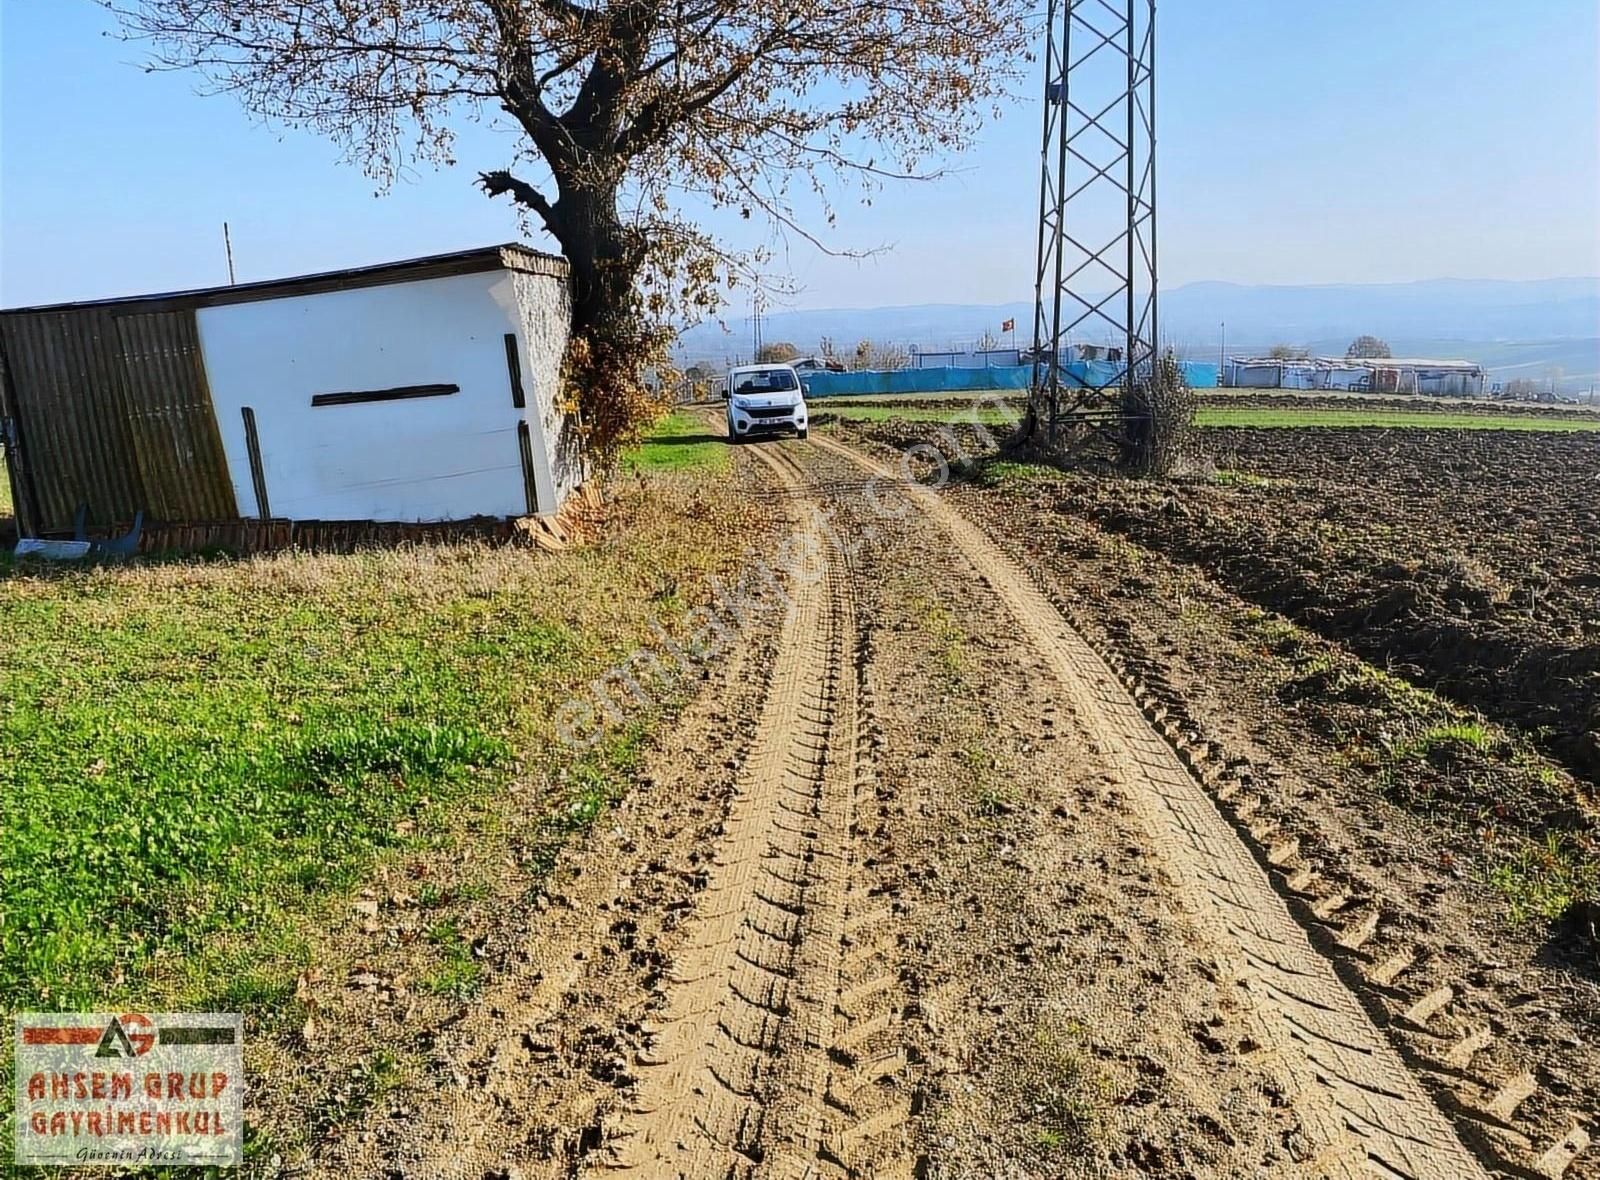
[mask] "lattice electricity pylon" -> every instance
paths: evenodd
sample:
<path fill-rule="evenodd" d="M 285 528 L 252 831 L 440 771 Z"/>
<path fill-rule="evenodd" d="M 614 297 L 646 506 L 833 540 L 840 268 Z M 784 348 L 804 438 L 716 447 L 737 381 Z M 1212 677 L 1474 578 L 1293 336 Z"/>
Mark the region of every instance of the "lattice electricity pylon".
<path fill-rule="evenodd" d="M 1046 433 L 1049 442 L 1090 430 L 1112 437 L 1127 414 L 1121 395 L 1124 384 L 1149 378 L 1158 343 L 1155 154 L 1155 0 L 1049 0 L 1045 79 L 1033 373 L 1028 421 L 1030 429 Z M 1104 347 L 1103 360 L 1080 379 L 1067 371 L 1066 362 L 1085 358 L 1083 345 Z"/>

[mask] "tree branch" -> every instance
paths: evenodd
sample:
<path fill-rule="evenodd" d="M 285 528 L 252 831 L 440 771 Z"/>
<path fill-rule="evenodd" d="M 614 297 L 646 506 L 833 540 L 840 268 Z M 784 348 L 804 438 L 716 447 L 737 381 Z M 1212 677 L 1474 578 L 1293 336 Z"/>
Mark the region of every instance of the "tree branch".
<path fill-rule="evenodd" d="M 561 236 L 557 229 L 559 217 L 553 204 L 534 186 L 513 176 L 506 169 L 479 173 L 478 184 L 489 197 L 498 197 L 509 193 L 515 202 L 538 213 L 547 228 L 559 241 Z"/>

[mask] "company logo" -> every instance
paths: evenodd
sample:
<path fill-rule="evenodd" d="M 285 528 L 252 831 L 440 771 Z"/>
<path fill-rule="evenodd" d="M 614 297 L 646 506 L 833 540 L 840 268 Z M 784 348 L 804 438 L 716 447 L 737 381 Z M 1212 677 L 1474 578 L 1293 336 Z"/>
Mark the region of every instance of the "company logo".
<path fill-rule="evenodd" d="M 242 1144 L 242 1023 L 237 1013 L 24 1014 L 17 1019 L 15 1090 L 17 1164 L 195 1165 L 232 1166 L 240 1163 Z"/>
<path fill-rule="evenodd" d="M 110 1019 L 102 1031 L 90 1026 L 24 1026 L 23 1045 L 95 1046 L 95 1057 L 132 1057 L 146 1055 L 156 1044 L 181 1046 L 234 1044 L 239 1036 L 236 1024 L 211 1027 L 190 1025 L 157 1027 L 148 1016 L 137 1013 L 127 1013 Z"/>
<path fill-rule="evenodd" d="M 23 1041 L 24 1045 L 95 1045 L 95 1057 L 141 1056 L 149 1052 L 156 1042 L 158 1034 L 149 1018 L 139 1013 L 129 1013 L 112 1019 L 99 1033 L 92 1027 L 69 1026 L 65 1027 L 36 1026 L 24 1028 Z"/>

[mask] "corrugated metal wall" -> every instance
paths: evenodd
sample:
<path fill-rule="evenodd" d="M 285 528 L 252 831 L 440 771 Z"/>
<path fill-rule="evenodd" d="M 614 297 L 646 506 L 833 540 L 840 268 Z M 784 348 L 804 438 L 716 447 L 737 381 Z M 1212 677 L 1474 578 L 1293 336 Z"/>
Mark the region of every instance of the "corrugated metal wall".
<path fill-rule="evenodd" d="M 139 509 L 155 520 L 219 520 L 239 516 L 205 377 L 194 313 L 191 309 L 129 314 L 101 306 L 0 315 L 0 337 L 8 371 L 7 390 L 37 497 L 38 520 L 28 522 L 39 531 L 70 529 L 78 504 L 88 503 L 91 523 L 128 522 Z"/>
<path fill-rule="evenodd" d="M 194 311 L 187 310 L 114 316 L 128 382 L 130 425 L 148 512 L 157 520 L 222 520 L 239 515 L 208 387 Z"/>

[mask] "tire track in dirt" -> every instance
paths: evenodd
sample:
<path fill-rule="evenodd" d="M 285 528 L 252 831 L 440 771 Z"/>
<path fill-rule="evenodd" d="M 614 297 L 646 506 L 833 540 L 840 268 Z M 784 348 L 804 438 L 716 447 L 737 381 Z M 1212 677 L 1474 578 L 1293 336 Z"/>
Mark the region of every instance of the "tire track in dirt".
<path fill-rule="evenodd" d="M 896 925 L 893 901 L 870 882 L 859 838 L 852 840 L 847 853 L 853 860 L 841 937 L 841 966 L 823 1095 L 828 1114 L 819 1155 L 846 1175 L 901 1180 L 920 1174 L 924 1162 L 910 1141 L 908 1124 L 919 1102 L 911 1063 L 897 1026 L 902 996 L 892 960 Z M 855 660 L 859 720 L 851 834 L 858 837 L 865 831 L 867 809 L 875 799 L 877 782 L 873 748 L 882 741 L 872 674 L 872 635 L 860 635 Z"/>
<path fill-rule="evenodd" d="M 1423 938 L 1394 919 L 1406 910 L 1379 882 L 1357 872 L 1311 833 L 1290 833 L 1291 821 L 1271 806 L 1270 774 L 1259 778 L 1249 758 L 1229 754 L 1222 743 L 1203 737 L 1186 701 L 1149 659 L 1127 656 L 1117 639 L 1073 621 L 1100 652 L 1152 724 L 1161 732 L 1278 877 L 1304 927 L 1321 933 L 1323 947 L 1356 967 L 1344 977 L 1356 990 L 1388 1011 L 1390 1035 L 1410 1066 L 1428 1076 L 1464 1138 L 1505 1173 L 1560 1180 L 1591 1144 L 1583 1100 L 1567 1100 L 1537 1131 L 1526 1123 L 1524 1108 L 1542 1089 L 1529 1060 L 1496 1060 L 1508 1024 L 1504 1008 L 1483 1009 L 1470 981 L 1475 969 L 1460 966 L 1458 947 L 1443 945 L 1437 931 Z M 1055 600 L 1059 609 L 1072 621 L 1072 605 Z"/>
<path fill-rule="evenodd" d="M 830 921 L 820 935 L 837 943 L 831 953 L 819 955 L 813 993 L 827 997 L 826 1004 L 815 1009 L 788 1103 L 797 1108 L 790 1133 L 767 1174 L 786 1180 L 811 1180 L 824 1176 L 906 1178 L 919 1174 L 926 1162 L 914 1151 L 908 1124 L 918 1102 L 911 1063 L 901 1038 L 900 1011 L 904 999 L 892 959 L 897 927 L 894 905 L 870 869 L 869 817 L 877 790 L 875 750 L 883 739 L 872 672 L 873 636 L 856 620 L 853 593 L 845 598 L 852 648 L 840 653 L 839 671 L 852 677 L 854 708 L 840 718 L 839 740 L 853 749 L 845 805 L 833 813 L 839 823 L 823 834 L 826 848 L 841 857 L 840 889 L 828 899 Z M 792 486 L 826 494 L 787 448 L 761 455 Z M 839 571 L 853 579 L 857 574 L 848 555 L 836 547 L 829 552 Z"/>
<path fill-rule="evenodd" d="M 632 1108 L 617 1126 L 605 1167 L 656 1177 L 910 1175 L 910 1166 L 887 1160 L 887 1170 L 856 1171 L 856 1158 L 901 1127 L 910 1102 L 862 1094 L 871 1084 L 904 1067 L 904 1056 L 882 1046 L 892 1034 L 890 1015 L 872 1006 L 892 990 L 871 973 L 882 938 L 882 916 L 853 885 L 852 813 L 866 765 L 860 687 L 866 661 L 856 635 L 847 568 L 819 529 L 810 530 L 810 552 L 820 567 L 791 578 L 790 603 L 757 729 L 716 849 L 710 881 L 674 962 L 664 1010 L 648 1029 L 654 1041 L 638 1058 L 642 1077 Z M 807 483 L 790 457 L 758 452 L 792 494 L 808 497 Z"/>
<path fill-rule="evenodd" d="M 1280 1076 L 1288 1093 L 1296 1094 L 1308 1135 L 1319 1144 L 1312 1174 L 1339 1176 L 1373 1175 L 1446 1180 L 1488 1176 L 1400 1056 L 1312 943 L 1241 840 L 1099 656 L 997 545 L 935 495 L 919 490 L 877 463 L 838 443 L 817 438 L 818 446 L 905 490 L 929 517 L 941 525 L 1006 606 L 1049 665 L 1078 716 L 1120 774 L 1162 856 L 1184 883 L 1186 902 L 1202 924 L 1224 936 L 1226 965 L 1252 1017 L 1261 1066 Z"/>

